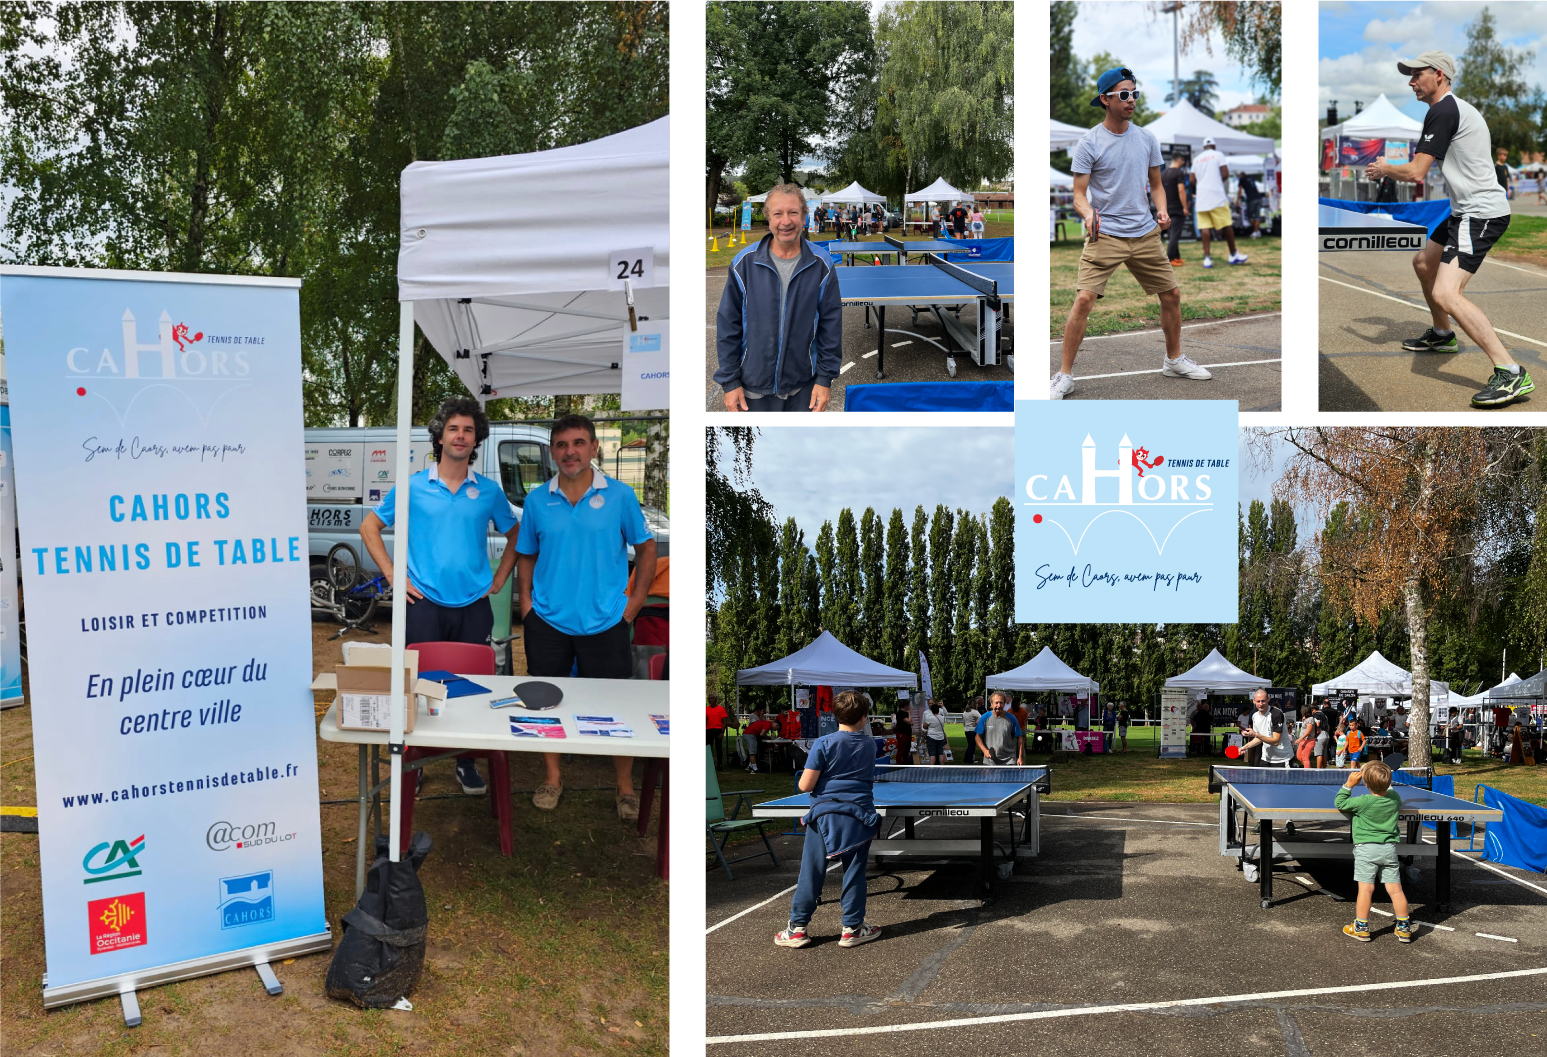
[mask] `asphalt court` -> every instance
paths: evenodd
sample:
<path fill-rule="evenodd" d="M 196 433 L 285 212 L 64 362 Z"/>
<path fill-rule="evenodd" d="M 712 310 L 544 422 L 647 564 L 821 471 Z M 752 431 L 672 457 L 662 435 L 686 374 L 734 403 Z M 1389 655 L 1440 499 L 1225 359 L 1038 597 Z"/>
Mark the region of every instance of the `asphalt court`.
<path fill-rule="evenodd" d="M 1442 411 L 1475 410 L 1480 414 L 1547 410 L 1547 314 L 1541 309 L 1547 289 L 1547 269 L 1487 257 L 1464 293 L 1486 313 L 1512 357 L 1530 371 L 1538 387 L 1536 394 L 1501 409 L 1471 409 L 1469 399 L 1486 384 L 1493 367 L 1479 347 L 1457 328 L 1460 352 L 1442 355 L 1408 353 L 1400 348 L 1402 340 L 1422 334 L 1432 321 L 1408 252 L 1319 253 L 1319 408 L 1324 411 Z"/>
<path fill-rule="evenodd" d="M 946 365 L 946 354 L 940 348 L 899 331 L 913 331 L 946 345 L 943 328 L 928 310 L 919 312 L 916 327 L 907 309 L 891 305 L 886 312 L 888 327 L 885 352 L 885 379 L 876 380 L 877 334 L 873 317 L 870 328 L 865 327 L 865 310 L 860 307 L 846 307 L 843 312 L 843 367 L 832 388 L 830 410 L 843 410 L 843 395 L 847 384 L 952 381 Z M 706 410 L 724 411 L 723 393 L 713 379 L 716 362 L 716 317 L 729 269 L 712 269 L 707 277 L 706 300 Z M 958 348 L 955 353 L 956 381 L 1013 381 L 1014 374 L 1008 366 L 979 367 L 968 353 Z M 1002 325 L 1001 342 L 1009 341 L 1013 350 L 1016 309 L 1009 305 Z"/>
<path fill-rule="evenodd" d="M 1211 321 L 1184 321 L 1180 335 L 1183 353 L 1210 370 L 1214 377 L 1205 381 L 1166 377 L 1159 374 L 1165 351 L 1164 334 L 1158 329 L 1085 337 L 1075 365 L 1075 388 L 1065 399 L 1188 399 L 1237 400 L 1241 411 L 1278 412 L 1282 407 L 1282 312 L 1271 312 Z M 1050 341 L 1049 376 L 1060 367 L 1062 340 Z"/>
<path fill-rule="evenodd" d="M 1312 876 L 1295 864 L 1278 867 L 1273 909 L 1259 909 L 1256 889 L 1219 853 L 1215 804 L 1043 803 L 1040 856 L 997 885 L 995 901 L 979 910 L 970 864 L 870 869 L 867 919 L 886 929 L 879 940 L 855 949 L 839 948 L 839 873 L 833 870 L 812 926 L 813 946 L 797 950 L 774 947 L 771 937 L 786 921 L 801 839 L 776 837 L 780 867 L 756 859 L 735 865 L 732 882 L 716 866 L 707 879 L 707 1030 L 710 1054 L 924 1054 L 961 1050 L 1105 1056 L 1120 1038 L 1123 1052 L 1154 1054 L 1424 1054 L 1540 1052 L 1547 1035 L 1547 975 L 1498 976 L 1547 968 L 1547 895 L 1453 856 L 1453 907 L 1443 914 L 1432 907 L 1432 869 L 1406 885 L 1415 918 L 1454 930 L 1422 928 L 1413 944 L 1402 945 L 1390 933 L 1391 919 L 1374 913 L 1375 942 L 1358 945 L 1339 931 L 1352 917 L 1352 904 L 1328 897 L 1347 883 L 1334 864 Z M 972 827 L 958 821 L 933 819 L 920 824 L 919 837 L 960 837 Z M 834 1032 L 822 1037 L 780 1037 L 807 1031 Z M 1504 869 L 1542 888 L 1541 878 Z"/>

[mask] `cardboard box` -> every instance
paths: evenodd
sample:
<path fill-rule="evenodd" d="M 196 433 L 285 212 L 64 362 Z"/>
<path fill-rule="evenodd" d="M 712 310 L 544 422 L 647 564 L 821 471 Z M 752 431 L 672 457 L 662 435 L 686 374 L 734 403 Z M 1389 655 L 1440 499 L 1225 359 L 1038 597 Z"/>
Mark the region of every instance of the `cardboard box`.
<path fill-rule="evenodd" d="M 337 720 L 339 729 L 381 731 L 390 730 L 391 669 L 389 656 L 382 656 L 386 651 L 356 651 L 331 672 L 320 673 L 311 685 L 313 690 L 332 690 L 337 692 Z M 418 651 L 407 650 L 402 674 L 405 696 L 404 733 L 413 732 L 422 698 L 445 701 L 445 685 L 417 677 Z"/>

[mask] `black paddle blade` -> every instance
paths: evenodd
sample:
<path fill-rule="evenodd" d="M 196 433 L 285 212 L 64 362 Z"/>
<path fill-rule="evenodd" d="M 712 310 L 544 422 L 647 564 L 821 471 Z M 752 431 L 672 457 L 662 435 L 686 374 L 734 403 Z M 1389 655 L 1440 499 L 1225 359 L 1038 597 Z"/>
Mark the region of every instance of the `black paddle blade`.
<path fill-rule="evenodd" d="M 557 707 L 563 698 L 563 691 L 554 684 L 544 681 L 528 681 L 517 684 L 514 689 L 516 695 L 521 698 L 521 706 L 529 710 L 547 710 Z"/>
<path fill-rule="evenodd" d="M 1406 761 L 1406 757 L 1399 752 L 1392 752 L 1383 758 L 1382 762 L 1394 772 L 1399 771 Z"/>

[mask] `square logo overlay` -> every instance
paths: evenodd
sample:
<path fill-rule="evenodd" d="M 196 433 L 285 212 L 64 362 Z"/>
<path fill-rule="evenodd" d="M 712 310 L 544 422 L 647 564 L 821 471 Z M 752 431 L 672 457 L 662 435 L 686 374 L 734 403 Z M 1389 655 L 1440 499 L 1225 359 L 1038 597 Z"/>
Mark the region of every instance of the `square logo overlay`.
<path fill-rule="evenodd" d="M 1016 481 L 1015 502 L 1016 621 L 1021 623 L 1234 622 L 1238 619 L 1238 411 L 1234 401 L 1018 401 L 1016 405 Z"/>
<path fill-rule="evenodd" d="M 148 944 L 144 891 L 130 894 L 89 901 L 87 907 L 91 954 L 95 955 Z"/>

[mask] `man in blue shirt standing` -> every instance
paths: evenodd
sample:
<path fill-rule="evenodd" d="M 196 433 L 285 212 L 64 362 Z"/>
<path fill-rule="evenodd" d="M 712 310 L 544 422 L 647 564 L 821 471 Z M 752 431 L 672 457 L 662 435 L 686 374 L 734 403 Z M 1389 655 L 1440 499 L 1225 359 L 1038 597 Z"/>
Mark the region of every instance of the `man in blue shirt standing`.
<path fill-rule="evenodd" d="M 410 536 L 407 559 L 407 576 L 399 586 L 397 572 L 382 540 L 382 528 L 392 526 L 395 519 L 395 487 L 365 519 L 360 530 L 364 545 L 396 592 L 407 601 L 407 643 L 436 642 L 488 643 L 493 629 L 493 611 L 488 597 L 502 589 L 515 565 L 516 518 L 499 483 L 478 476 L 471 468 L 479 446 L 489 435 L 488 420 L 476 399 L 456 396 L 443 402 L 429 426 L 435 460 L 428 468 L 410 477 Z M 482 794 L 488 787 L 469 756 L 457 760 L 457 777 L 465 793 Z M 488 523 L 506 535 L 507 545 L 498 567 L 491 574 L 488 557 Z"/>
<path fill-rule="evenodd" d="M 582 415 L 566 415 L 553 424 L 549 442 L 559 473 L 527 497 L 516 545 L 518 586 L 528 673 L 540 677 L 568 677 L 576 667 L 580 678 L 627 679 L 632 673 L 630 624 L 646 601 L 656 567 L 656 545 L 632 488 L 591 467 L 598 450 L 594 424 Z M 624 820 L 638 818 L 639 800 L 632 783 L 632 757 L 614 757 L 618 814 Z M 546 779 L 533 796 L 534 806 L 548 811 L 556 807 L 562 791 L 558 753 L 545 754 Z M 628 545 L 635 550 L 635 576 L 629 592 Z"/>

